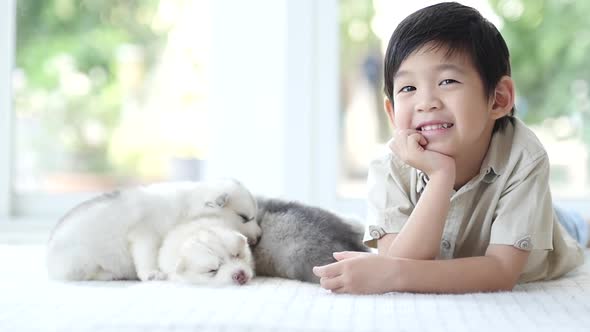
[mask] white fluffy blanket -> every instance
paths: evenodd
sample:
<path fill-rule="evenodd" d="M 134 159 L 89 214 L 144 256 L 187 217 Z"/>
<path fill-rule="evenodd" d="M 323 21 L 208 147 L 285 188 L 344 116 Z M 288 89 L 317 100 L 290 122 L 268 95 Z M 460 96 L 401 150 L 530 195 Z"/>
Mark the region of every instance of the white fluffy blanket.
<path fill-rule="evenodd" d="M 163 282 L 101 282 L 61 283 L 48 281 L 45 274 L 42 246 L 0 245 L 0 331 L 453 331 L 590 331 L 590 262 L 566 277 L 555 281 L 518 285 L 512 292 L 459 295 L 438 295 L 393 293 L 374 296 L 333 295 L 315 285 L 274 278 L 255 278 L 250 285 L 219 288 L 190 286 Z"/>

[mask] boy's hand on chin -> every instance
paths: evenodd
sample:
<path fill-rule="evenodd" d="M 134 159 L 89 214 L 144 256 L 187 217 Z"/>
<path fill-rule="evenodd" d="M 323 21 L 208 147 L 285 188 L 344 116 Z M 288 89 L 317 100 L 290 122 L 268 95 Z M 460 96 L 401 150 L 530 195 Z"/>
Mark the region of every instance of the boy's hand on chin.
<path fill-rule="evenodd" d="M 320 283 L 321 287 L 334 293 L 367 294 L 379 294 L 396 290 L 400 272 L 396 259 L 381 255 L 363 252 L 335 252 L 334 257 L 338 262 L 322 266 L 313 267 L 313 273 L 320 278 Z"/>
<path fill-rule="evenodd" d="M 403 161 L 407 164 L 426 173 L 430 179 L 439 173 L 444 176 L 455 176 L 455 160 L 451 157 L 425 148 L 428 143 L 427 139 L 418 131 L 413 129 L 400 129 L 395 130 L 393 138 L 388 143 L 388 147 Z"/>

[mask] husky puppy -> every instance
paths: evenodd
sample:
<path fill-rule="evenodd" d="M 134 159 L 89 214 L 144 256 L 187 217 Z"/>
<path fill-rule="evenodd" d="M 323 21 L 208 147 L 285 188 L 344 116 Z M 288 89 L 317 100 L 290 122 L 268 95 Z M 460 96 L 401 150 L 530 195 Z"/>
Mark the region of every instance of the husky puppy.
<path fill-rule="evenodd" d="M 257 196 L 258 210 L 256 219 L 262 230 L 262 236 L 256 246 L 252 248 L 254 257 L 256 274 L 260 275 L 293 279 L 309 282 L 319 283 L 319 278 L 312 273 L 312 267 L 336 262 L 332 254 L 338 251 L 362 251 L 367 252 L 368 248 L 362 244 L 364 229 L 360 223 L 352 220 L 347 220 L 321 208 L 309 206 L 296 202 L 292 202 L 275 199 L 267 199 Z"/>
<path fill-rule="evenodd" d="M 58 280 L 104 280 L 137 279 L 144 281 L 165 279 L 165 275 L 159 271 L 157 262 L 158 252 L 164 235 L 174 226 L 205 216 L 217 216 L 224 226 L 235 230 L 245 235 L 251 244 L 256 243 L 261 231 L 254 219 L 257 210 L 255 199 L 247 189 L 236 180 L 225 180 L 201 182 L 168 182 L 111 192 L 79 204 L 64 216 L 55 227 L 49 241 L 47 251 L 47 264 L 49 277 Z"/>
<path fill-rule="evenodd" d="M 185 282 L 197 284 L 218 285 L 235 284 L 242 285 L 248 282 L 254 276 L 252 255 L 246 237 L 230 228 L 215 226 L 207 226 L 223 224 L 217 217 L 205 217 L 200 220 L 182 224 L 175 227 L 166 235 L 159 252 L 159 266 L 161 271 L 167 275 L 168 280 Z"/>

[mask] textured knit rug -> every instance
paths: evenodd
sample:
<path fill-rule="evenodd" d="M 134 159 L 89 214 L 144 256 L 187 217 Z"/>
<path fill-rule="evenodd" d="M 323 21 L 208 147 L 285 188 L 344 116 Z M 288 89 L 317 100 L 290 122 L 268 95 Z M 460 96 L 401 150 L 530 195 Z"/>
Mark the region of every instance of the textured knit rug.
<path fill-rule="evenodd" d="M 453 295 L 437 295 L 394 293 L 372 296 L 334 295 L 316 285 L 275 278 L 255 278 L 249 285 L 218 288 L 193 286 L 162 282 L 90 282 L 64 283 L 48 281 L 45 272 L 43 246 L 0 245 L 0 331 L 260 331 L 453 331 L 590 331 L 590 263 L 587 259 L 583 267 L 558 280 L 518 285 L 512 292 Z"/>

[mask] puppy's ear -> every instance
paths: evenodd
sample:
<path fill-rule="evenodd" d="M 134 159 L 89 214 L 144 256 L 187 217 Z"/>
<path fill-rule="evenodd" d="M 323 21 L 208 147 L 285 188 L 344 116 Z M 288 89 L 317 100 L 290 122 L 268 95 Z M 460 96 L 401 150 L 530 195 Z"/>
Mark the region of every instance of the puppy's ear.
<path fill-rule="evenodd" d="M 214 208 L 215 207 L 224 207 L 227 203 L 229 199 L 229 194 L 227 193 L 223 193 L 216 198 L 215 201 L 212 201 L 206 202 L 206 206 Z"/>

